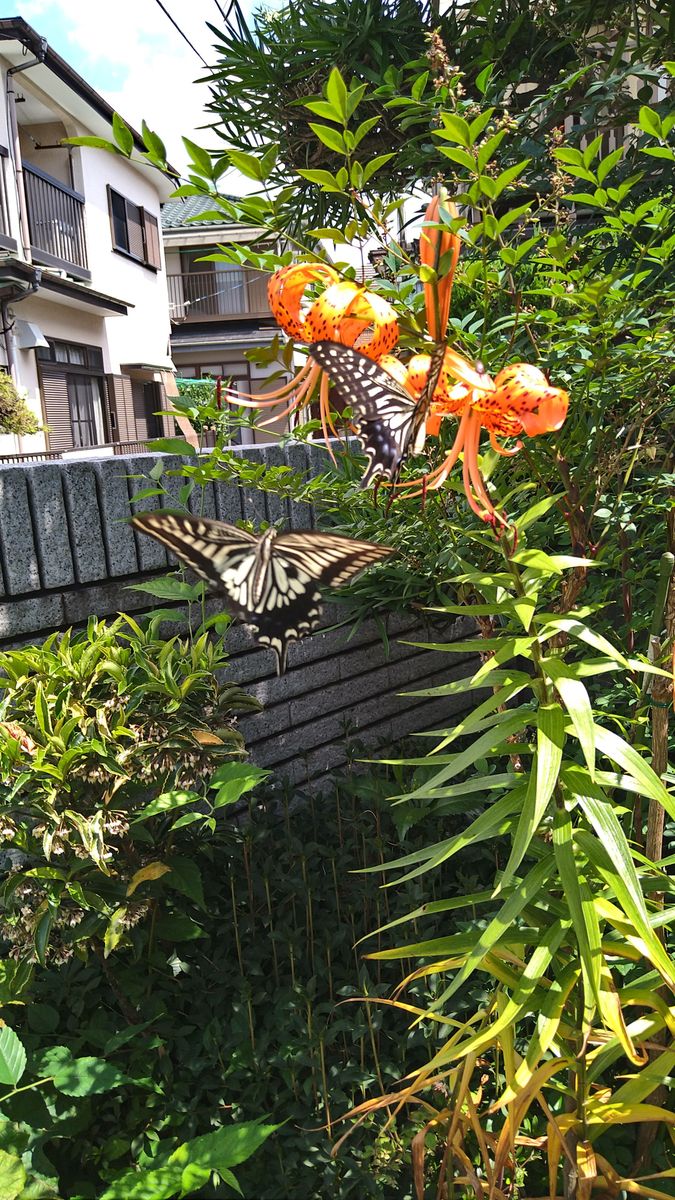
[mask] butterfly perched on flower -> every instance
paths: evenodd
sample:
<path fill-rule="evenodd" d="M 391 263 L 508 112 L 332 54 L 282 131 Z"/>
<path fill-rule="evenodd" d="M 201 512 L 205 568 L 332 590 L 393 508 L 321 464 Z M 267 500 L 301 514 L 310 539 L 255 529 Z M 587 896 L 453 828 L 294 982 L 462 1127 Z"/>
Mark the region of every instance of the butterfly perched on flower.
<path fill-rule="evenodd" d="M 363 446 L 368 462 L 360 484 L 365 489 L 379 476 L 391 482 L 395 481 L 407 455 L 420 453 L 425 443 L 427 416 L 445 352 L 444 345 L 437 346 L 432 356 L 428 384 L 418 401 L 387 371 L 365 356 L 350 348 L 324 339 L 309 346 L 309 354 L 325 371 L 332 381 L 335 396 L 342 404 L 351 407 L 353 427 Z"/>
<path fill-rule="evenodd" d="M 133 516 L 132 523 L 135 528 L 153 537 L 171 550 L 197 574 L 225 596 L 228 608 L 256 631 L 258 641 L 276 652 L 278 675 L 285 671 L 288 644 L 312 632 L 317 626 L 321 611 L 320 587 L 339 587 L 349 582 L 366 567 L 394 553 L 391 548 L 340 536 L 312 531 L 281 532 L 271 527 L 261 535 L 255 535 L 232 525 L 214 520 L 157 510 Z"/>

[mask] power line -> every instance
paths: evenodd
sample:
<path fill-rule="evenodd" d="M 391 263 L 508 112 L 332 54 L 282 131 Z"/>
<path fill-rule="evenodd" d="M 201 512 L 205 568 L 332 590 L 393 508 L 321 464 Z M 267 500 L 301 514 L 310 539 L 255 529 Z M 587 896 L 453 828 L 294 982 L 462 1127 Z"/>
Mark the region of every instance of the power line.
<path fill-rule="evenodd" d="M 194 45 L 166 8 L 161 0 L 155 0 L 162 11 L 180 35 L 192 50 L 199 58 L 204 66 L 208 68 L 208 64 L 199 51 Z"/>

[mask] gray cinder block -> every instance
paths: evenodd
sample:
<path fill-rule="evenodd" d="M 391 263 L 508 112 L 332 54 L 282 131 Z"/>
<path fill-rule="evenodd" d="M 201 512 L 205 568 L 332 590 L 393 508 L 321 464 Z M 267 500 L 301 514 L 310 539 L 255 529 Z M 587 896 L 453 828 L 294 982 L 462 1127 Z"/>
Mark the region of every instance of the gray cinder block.
<path fill-rule="evenodd" d="M 75 573 L 68 533 L 68 525 L 62 481 L 62 468 L 56 463 L 47 462 L 27 467 L 25 471 L 32 511 L 36 550 L 42 586 L 46 588 L 66 587 L 75 583 Z"/>
<path fill-rule="evenodd" d="M 89 582 L 106 579 L 108 572 L 102 525 L 105 518 L 100 511 L 95 467 L 92 461 L 67 461 L 62 463 L 64 494 L 68 519 L 69 537 L 77 582 Z"/>
<path fill-rule="evenodd" d="M 102 530 L 107 553 L 110 575 L 115 576 L 133 574 L 137 572 L 139 567 L 134 531 L 129 522 L 132 512 L 129 497 L 128 481 L 126 476 L 127 470 L 124 461 L 118 457 L 95 461 L 94 467 L 98 480 L 101 509 L 103 515 Z"/>
<path fill-rule="evenodd" d="M 21 467 L 0 469 L 0 542 L 3 572 L 7 594 L 29 593 L 41 589 L 37 552 L 33 535 L 33 529 L 28 495 L 26 473 Z"/>

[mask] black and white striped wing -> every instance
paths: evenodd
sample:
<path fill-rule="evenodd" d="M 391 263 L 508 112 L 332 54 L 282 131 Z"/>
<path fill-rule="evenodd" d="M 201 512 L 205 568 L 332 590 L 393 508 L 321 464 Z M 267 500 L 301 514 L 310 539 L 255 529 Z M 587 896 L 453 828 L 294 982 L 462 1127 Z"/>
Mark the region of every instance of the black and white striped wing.
<path fill-rule="evenodd" d="M 368 487 L 378 475 L 394 481 L 408 452 L 419 453 L 423 446 L 427 404 L 423 401 L 416 405 L 410 395 L 390 375 L 368 358 L 352 349 L 329 341 L 321 341 L 309 346 L 310 355 L 329 375 L 336 395 L 342 403 L 351 407 L 353 424 L 368 459 L 368 465 L 361 481 L 361 487 Z"/>
<path fill-rule="evenodd" d="M 134 527 L 158 540 L 174 553 L 198 575 L 228 597 L 232 609 L 239 615 L 245 614 L 250 608 L 256 574 L 259 569 L 258 554 L 259 538 L 229 524 L 208 519 L 156 510 L 134 516 L 131 523 Z"/>
<path fill-rule="evenodd" d="M 288 643 L 301 638 L 316 629 L 321 613 L 321 588 L 343 586 L 367 567 L 393 553 L 390 548 L 352 539 L 312 531 L 298 532 L 279 534 L 275 541 L 267 570 L 266 591 L 248 621 L 259 630 L 258 640 L 271 646 L 277 654 L 280 675 L 285 668 Z"/>

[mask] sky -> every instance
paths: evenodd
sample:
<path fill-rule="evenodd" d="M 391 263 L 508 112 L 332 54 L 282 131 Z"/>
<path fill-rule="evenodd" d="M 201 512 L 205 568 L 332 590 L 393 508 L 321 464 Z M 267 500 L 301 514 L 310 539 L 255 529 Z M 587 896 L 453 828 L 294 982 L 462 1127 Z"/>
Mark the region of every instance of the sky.
<path fill-rule="evenodd" d="M 201 128 L 208 120 L 204 107 L 210 95 L 206 84 L 194 82 L 206 72 L 199 57 L 185 42 L 155 0 L 0 0 L 0 17 L 21 16 L 131 124 L 139 129 L 142 119 L 165 140 L 170 162 L 181 171 L 187 162 L 181 140 L 183 134 L 202 145 L 211 142 L 208 132 Z M 162 3 L 209 65 L 213 60 L 214 36 L 207 26 L 207 20 L 222 29 L 224 24 L 220 9 L 228 10 L 226 0 L 183 0 L 162 0 Z M 247 191 L 247 181 L 234 174 L 226 178 L 226 191 Z M 256 0 L 243 0 L 242 8 L 248 16 Z"/>

